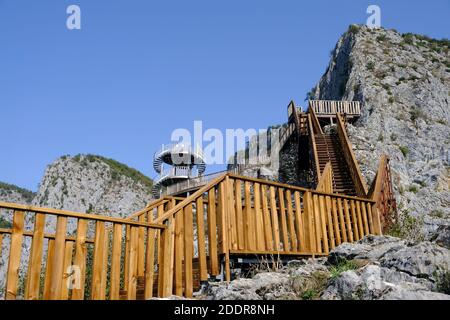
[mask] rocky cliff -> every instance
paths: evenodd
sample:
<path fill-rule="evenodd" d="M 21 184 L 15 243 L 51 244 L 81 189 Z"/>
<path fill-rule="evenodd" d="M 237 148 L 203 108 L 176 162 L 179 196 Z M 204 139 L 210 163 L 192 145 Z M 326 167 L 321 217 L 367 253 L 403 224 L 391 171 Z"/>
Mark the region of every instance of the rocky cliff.
<path fill-rule="evenodd" d="M 371 183 L 376 172 L 379 158 L 382 153 L 390 155 L 395 191 L 398 199 L 403 232 L 422 237 L 431 237 L 439 227 L 444 229 L 450 225 L 450 183 L 449 176 L 450 154 L 450 57 L 449 52 L 450 40 L 435 40 L 424 36 L 409 34 L 400 34 L 394 30 L 376 29 L 372 30 L 364 26 L 353 25 L 340 39 L 332 52 L 329 66 L 317 85 L 309 94 L 309 98 L 329 100 L 357 100 L 363 102 L 362 117 L 352 126 L 348 128 L 358 161 L 368 182 Z"/>

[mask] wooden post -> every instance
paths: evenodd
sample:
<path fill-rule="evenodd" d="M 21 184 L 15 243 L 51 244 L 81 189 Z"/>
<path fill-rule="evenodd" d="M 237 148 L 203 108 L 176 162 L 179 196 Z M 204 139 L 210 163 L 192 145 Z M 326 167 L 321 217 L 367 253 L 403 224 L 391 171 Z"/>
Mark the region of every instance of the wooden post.
<path fill-rule="evenodd" d="M 25 299 L 30 300 L 39 300 L 39 291 L 41 270 L 42 262 L 41 264 L 43 253 L 44 236 L 45 220 L 46 216 L 43 214 L 36 214 L 35 216 L 34 231 L 31 250 L 27 277 L 27 281 L 25 293 Z M 0 246 L 1 248 L 1 241 Z M 1 258 L 1 252 L 0 255 Z"/>
<path fill-rule="evenodd" d="M 122 224 L 114 224 L 113 229 L 113 240 L 111 260 L 111 269 L 110 292 L 110 300 L 119 300 L 120 296 L 120 273 L 121 269 L 120 262 L 121 264 L 122 238 Z"/>
<path fill-rule="evenodd" d="M 84 298 L 85 279 L 86 265 L 86 257 L 87 251 L 86 240 L 87 224 L 87 220 L 83 219 L 79 219 L 78 221 L 76 242 L 75 245 L 75 256 L 74 265 L 77 266 L 80 271 L 80 278 L 79 287 L 74 287 L 72 290 L 72 300 L 83 300 Z"/>
<path fill-rule="evenodd" d="M 52 269 L 50 289 L 50 300 L 60 300 L 62 292 L 62 281 L 64 262 L 65 241 L 66 233 L 66 226 L 67 218 L 62 216 L 57 216 L 57 223 L 55 241 L 55 250 L 53 259 L 52 264 Z"/>
<path fill-rule="evenodd" d="M 5 300 L 12 300 L 16 299 L 18 282 L 19 278 L 19 270 L 22 248 L 23 237 L 24 227 L 24 211 L 15 211 L 13 219 L 13 228 L 11 237 L 10 252 L 7 275 L 6 291 Z"/>

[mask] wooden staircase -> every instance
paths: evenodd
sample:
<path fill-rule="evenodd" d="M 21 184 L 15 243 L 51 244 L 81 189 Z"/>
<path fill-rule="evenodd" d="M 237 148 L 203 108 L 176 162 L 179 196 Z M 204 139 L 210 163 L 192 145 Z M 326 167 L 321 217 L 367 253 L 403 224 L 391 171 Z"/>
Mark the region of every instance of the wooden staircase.
<path fill-rule="evenodd" d="M 315 138 L 320 169 L 323 172 L 327 163 L 331 162 L 332 167 L 333 189 L 335 193 L 353 196 L 356 196 L 356 189 L 351 177 L 351 175 L 343 153 L 339 138 L 337 134 L 316 134 Z"/>

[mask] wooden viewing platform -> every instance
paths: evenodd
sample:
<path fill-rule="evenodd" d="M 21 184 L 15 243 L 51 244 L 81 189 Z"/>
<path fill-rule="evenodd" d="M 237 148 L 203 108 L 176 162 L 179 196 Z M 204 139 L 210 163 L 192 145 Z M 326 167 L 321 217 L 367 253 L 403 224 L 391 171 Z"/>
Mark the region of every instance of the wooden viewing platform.
<path fill-rule="evenodd" d="M 220 276 L 227 281 L 231 280 L 231 261 L 238 255 L 307 257 L 324 256 L 341 243 L 357 241 L 370 234 L 380 235 L 388 223 L 390 213 L 396 205 L 393 197 L 388 157 L 383 155 L 374 184 L 368 190 L 360 171 L 347 136 L 343 114 L 336 113 L 337 132 L 331 140 L 325 137 L 320 123 L 312 107 L 307 113 L 299 110 L 291 103 L 290 122 L 296 128 L 289 134 L 296 134 L 310 143 L 307 151 L 314 171 L 314 186 L 308 189 L 280 183 L 246 177 L 231 173 L 224 173 L 213 177 L 186 197 L 162 197 L 141 210 L 124 219 L 0 202 L 0 214 L 14 216 L 12 229 L 0 229 L 0 250 L 6 247 L 7 264 L 5 294 L 5 299 L 58 299 L 131 300 L 174 295 L 191 297 L 201 282 Z M 30 244 L 30 251 L 23 251 L 24 243 Z"/>

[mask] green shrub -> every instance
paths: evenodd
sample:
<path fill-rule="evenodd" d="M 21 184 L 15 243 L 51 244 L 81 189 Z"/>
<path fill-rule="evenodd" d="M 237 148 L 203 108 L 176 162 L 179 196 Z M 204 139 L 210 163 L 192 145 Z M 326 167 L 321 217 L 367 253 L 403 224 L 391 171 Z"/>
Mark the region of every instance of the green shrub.
<path fill-rule="evenodd" d="M 359 32 L 360 28 L 358 25 L 352 24 L 354 25 L 350 25 L 349 28 L 349 32 L 352 34 L 357 34 Z"/>
<path fill-rule="evenodd" d="M 366 68 L 371 71 L 373 71 L 375 67 L 375 63 L 372 61 L 371 61 L 366 64 Z"/>
<path fill-rule="evenodd" d="M 409 192 L 416 193 L 419 191 L 417 186 L 410 186 L 409 188 Z"/>
<path fill-rule="evenodd" d="M 12 223 L 8 221 L 2 217 L 0 217 L 0 228 L 7 229 L 11 229 L 12 227 Z"/>
<path fill-rule="evenodd" d="M 386 35 L 382 34 L 383 35 L 380 35 L 375 39 L 380 42 L 384 42 L 387 38 Z"/>
<path fill-rule="evenodd" d="M 404 157 L 408 157 L 407 156 L 409 153 L 409 148 L 406 146 L 400 146 L 399 148 L 402 153 Z"/>
<path fill-rule="evenodd" d="M 400 211 L 396 220 L 388 229 L 385 234 L 396 237 L 416 241 L 424 241 L 424 236 L 422 230 L 424 223 L 423 217 L 417 218 L 410 215 L 407 210 Z"/>
<path fill-rule="evenodd" d="M 340 261 L 334 266 L 330 269 L 331 276 L 333 279 L 339 277 L 342 273 L 350 270 L 354 270 L 358 268 L 357 264 L 355 262 L 344 259 Z"/>
<path fill-rule="evenodd" d="M 414 40 L 414 37 L 412 33 L 407 33 L 402 35 L 404 43 L 409 44 L 409 45 L 413 44 Z"/>
<path fill-rule="evenodd" d="M 437 275 L 437 280 L 436 282 L 438 291 L 445 294 L 450 294 L 450 271 L 447 270 L 439 275 L 438 277 Z"/>
<path fill-rule="evenodd" d="M 391 96 L 388 98 L 388 102 L 392 104 L 395 102 L 395 98 Z"/>

